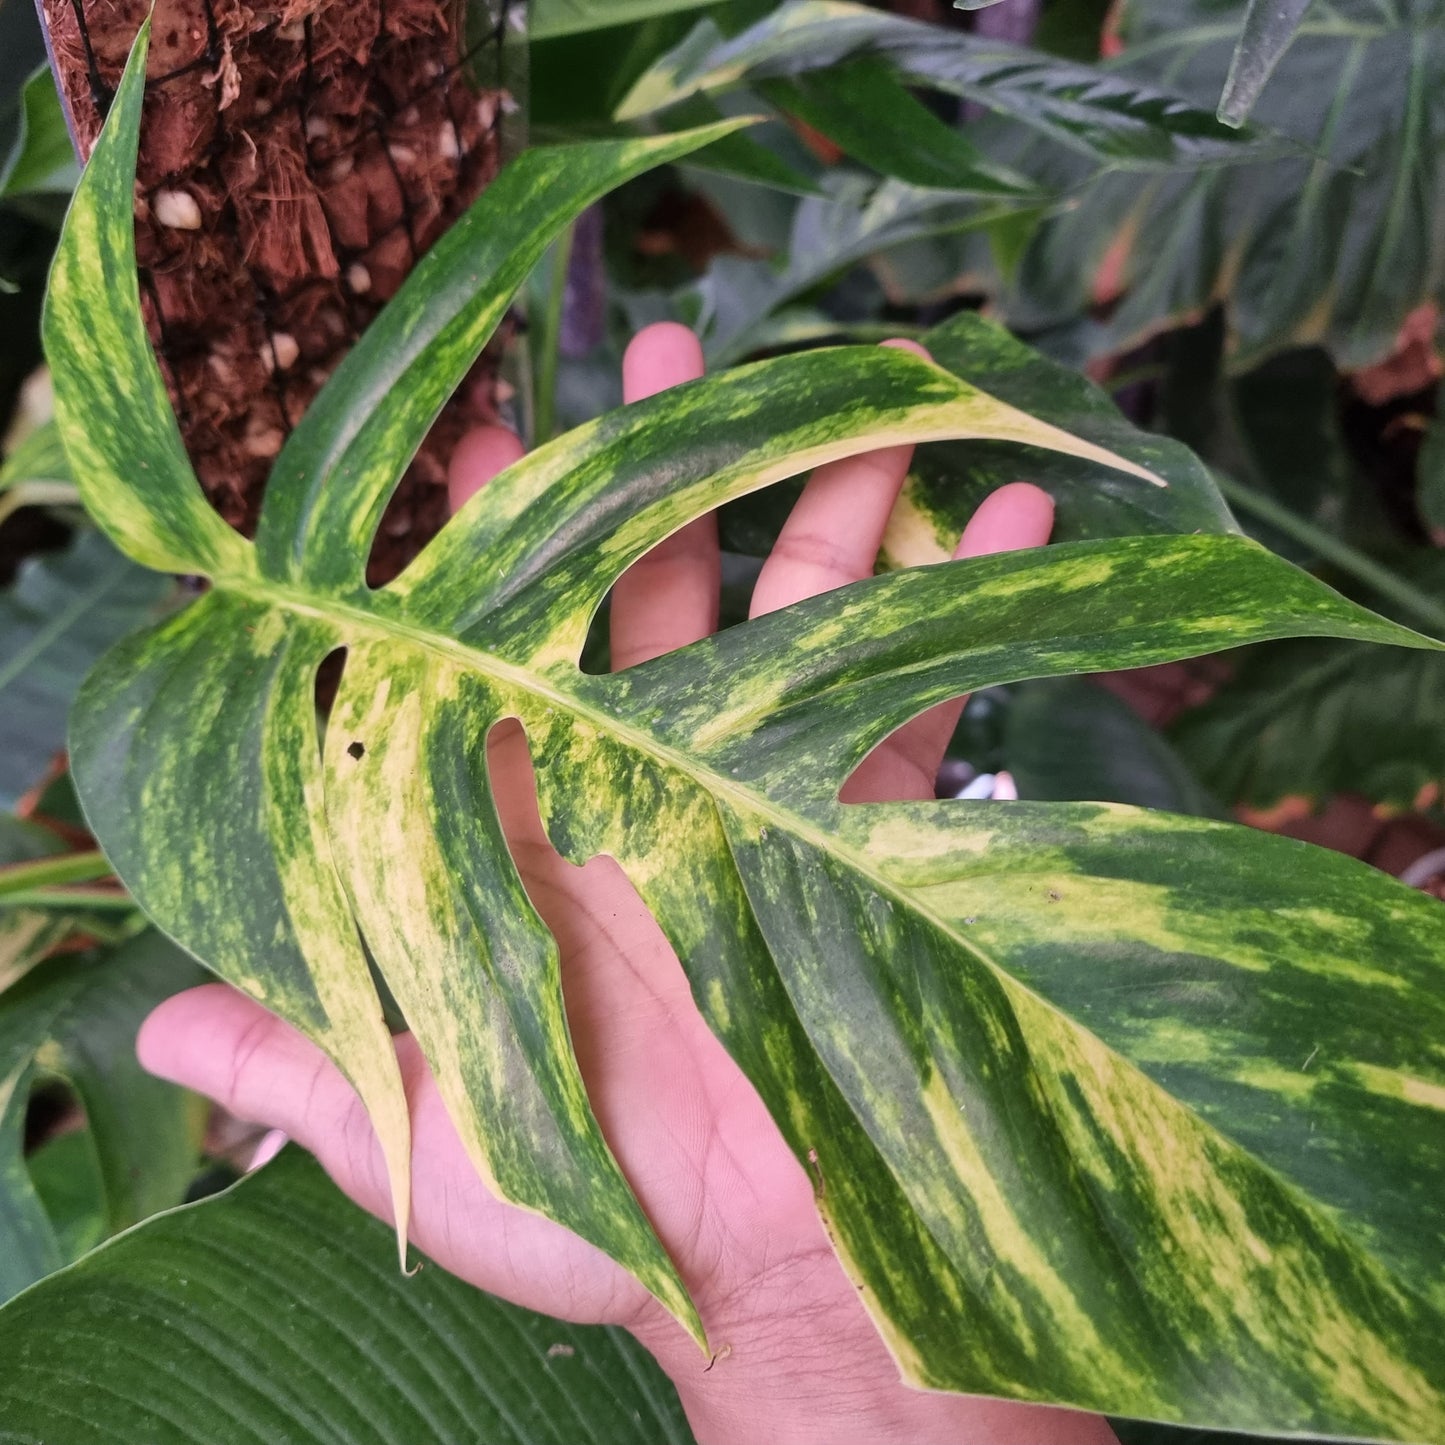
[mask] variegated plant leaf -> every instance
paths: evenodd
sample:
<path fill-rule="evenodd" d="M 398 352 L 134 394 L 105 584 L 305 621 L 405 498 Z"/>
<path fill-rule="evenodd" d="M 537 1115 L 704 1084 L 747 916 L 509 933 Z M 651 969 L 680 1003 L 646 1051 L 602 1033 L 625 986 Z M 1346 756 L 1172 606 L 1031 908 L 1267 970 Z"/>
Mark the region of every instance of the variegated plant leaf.
<path fill-rule="evenodd" d="M 140 84 L 132 71 L 82 184 L 52 284 L 46 324 L 61 426 L 91 511 L 132 552 L 209 576 L 212 589 L 187 611 L 122 644 L 87 682 L 72 722 L 74 772 L 88 818 L 126 885 L 164 930 L 319 1040 L 358 1084 L 386 1141 L 405 1219 L 406 1122 L 359 935 L 407 1016 L 478 1170 L 503 1195 L 558 1219 L 623 1262 L 684 1322 L 699 1322 L 594 1123 L 567 1036 L 556 946 L 523 891 L 492 801 L 485 740 L 498 721 L 520 719 L 535 757 L 543 819 L 566 856 L 616 856 L 678 950 L 705 1018 L 755 1083 L 798 1157 L 809 1159 L 836 1247 L 909 1379 L 927 1385 L 1240 1428 L 1421 1439 L 1444 1433 L 1445 1017 L 1438 905 L 1355 863 L 1226 825 L 1101 806 L 839 805 L 838 788 L 872 746 L 931 703 L 995 682 L 1139 665 L 1288 634 L 1440 647 L 1362 610 L 1227 530 L 1106 540 L 890 573 L 798 605 L 614 677 L 577 666 L 593 614 L 626 567 L 698 514 L 822 462 L 895 442 L 970 438 L 1023 445 L 1113 471 L 1144 495 L 1172 484 L 1145 464 L 1039 421 L 943 369 L 900 351 L 841 349 L 765 361 L 616 411 L 548 444 L 492 481 L 394 584 L 374 592 L 363 581 L 369 536 L 406 461 L 568 203 L 713 134 L 532 152 L 504 174 L 352 355 L 276 464 L 256 547 L 216 532 L 176 451 L 158 374 L 142 344 L 128 217 Z M 322 741 L 311 711 L 317 665 L 343 647 L 346 671 Z"/>
<path fill-rule="evenodd" d="M 1141 488 L 1114 468 L 1081 465 L 1076 459 L 1039 451 L 1021 456 L 1016 446 L 949 443 L 920 448 L 903 493 L 892 514 L 884 544 L 884 561 L 896 567 L 945 561 L 973 510 L 995 488 L 1025 477 L 1050 492 L 1056 506 L 1055 540 L 1069 541 L 1161 533 L 1234 532 L 1239 530 L 1206 467 L 1188 448 L 1169 438 L 1141 431 L 1126 420 L 1106 394 L 1080 374 L 1042 356 L 975 312 L 962 312 L 928 332 L 922 340 L 939 364 L 987 389 L 993 395 L 1121 455 L 1168 480 L 1166 488 Z"/>

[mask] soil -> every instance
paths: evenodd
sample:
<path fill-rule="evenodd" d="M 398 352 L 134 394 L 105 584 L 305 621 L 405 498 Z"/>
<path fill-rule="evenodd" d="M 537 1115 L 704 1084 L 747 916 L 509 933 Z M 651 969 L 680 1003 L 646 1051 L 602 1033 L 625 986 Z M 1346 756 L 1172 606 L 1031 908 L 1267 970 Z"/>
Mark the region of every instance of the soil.
<path fill-rule="evenodd" d="M 500 83 L 508 5 L 486 35 L 463 35 L 461 0 L 156 0 L 137 184 L 137 248 L 147 322 L 200 483 L 226 520 L 248 534 L 254 529 L 270 463 L 320 387 L 426 249 L 494 177 L 501 161 L 502 120 L 516 104 Z M 43 0 L 62 89 L 83 151 L 92 145 L 150 0 Z M 457 437 L 470 425 L 498 419 L 498 341 L 444 414 L 400 485 L 372 552 L 373 583 L 394 577 L 446 519 L 445 464 Z"/>

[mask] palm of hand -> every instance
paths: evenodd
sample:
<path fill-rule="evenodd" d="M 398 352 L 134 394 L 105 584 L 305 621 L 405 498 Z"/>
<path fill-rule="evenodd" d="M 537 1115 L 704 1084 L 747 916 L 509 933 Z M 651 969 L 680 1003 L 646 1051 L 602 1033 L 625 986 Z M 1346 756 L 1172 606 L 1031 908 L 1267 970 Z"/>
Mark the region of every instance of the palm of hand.
<path fill-rule="evenodd" d="M 813 1181 L 785 1143 L 753 1088 L 702 1021 L 678 958 L 616 864 L 603 857 L 577 868 L 553 851 L 538 817 L 525 739 L 515 726 L 494 732 L 489 754 L 499 811 L 529 895 L 558 940 L 573 1045 L 599 1122 L 627 1178 L 693 1294 L 715 1347 L 730 1361 L 708 1385 L 713 1399 L 683 1395 L 700 1435 L 744 1432 L 744 1438 L 803 1438 L 788 1424 L 809 1382 L 827 1385 L 814 1426 L 869 1418 L 873 1437 L 920 1425 L 921 1396 L 899 1390 L 895 1369 L 834 1256 L 814 1207 Z M 699 1386 L 704 1362 L 638 1283 L 598 1251 L 554 1223 L 499 1202 L 476 1175 L 412 1039 L 396 1041 L 414 1119 L 413 1241 L 443 1268 L 523 1306 L 579 1322 L 626 1324 L 674 1374 Z M 348 1195 L 383 1218 L 390 1214 L 385 1168 L 366 1116 L 346 1081 L 316 1047 L 242 995 L 214 984 L 171 999 L 147 1020 L 139 1045 L 146 1066 L 214 1097 L 238 1115 L 277 1127 L 311 1150 Z M 909 449 L 897 448 L 822 468 L 810 482 L 757 584 L 755 614 L 870 574 L 888 513 L 907 469 Z M 703 637 L 716 628 L 719 563 L 715 523 L 705 518 L 663 544 L 616 585 L 612 607 L 613 662 L 626 667 Z M 957 713 L 953 704 L 917 720 L 868 759 L 844 792 L 850 802 L 927 796 Z M 1046 542 L 1052 507 L 1039 490 L 1020 484 L 994 494 L 971 523 L 959 550 L 970 555 Z M 625 385 L 629 401 L 702 374 L 698 343 L 681 328 L 661 325 L 641 334 L 628 352 Z M 521 454 L 511 434 L 489 428 L 464 440 L 452 465 L 453 502 L 459 503 Z M 970 1431 L 1023 1430 L 1034 1440 L 1094 1438 L 1094 1424 L 1055 1412 L 1023 1422 L 1020 1407 L 966 1401 Z M 729 1394 L 728 1375 L 745 1384 L 746 1406 Z"/>

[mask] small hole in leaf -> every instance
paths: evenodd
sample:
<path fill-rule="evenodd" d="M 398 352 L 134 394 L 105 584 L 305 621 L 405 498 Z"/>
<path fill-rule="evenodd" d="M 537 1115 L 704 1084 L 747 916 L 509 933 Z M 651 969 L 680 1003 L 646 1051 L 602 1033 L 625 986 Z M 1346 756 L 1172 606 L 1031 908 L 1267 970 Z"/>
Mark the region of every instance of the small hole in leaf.
<path fill-rule="evenodd" d="M 347 752 L 350 757 L 357 760 L 361 759 L 365 754 L 366 749 L 363 743 L 359 741 L 352 741 L 347 748 Z"/>

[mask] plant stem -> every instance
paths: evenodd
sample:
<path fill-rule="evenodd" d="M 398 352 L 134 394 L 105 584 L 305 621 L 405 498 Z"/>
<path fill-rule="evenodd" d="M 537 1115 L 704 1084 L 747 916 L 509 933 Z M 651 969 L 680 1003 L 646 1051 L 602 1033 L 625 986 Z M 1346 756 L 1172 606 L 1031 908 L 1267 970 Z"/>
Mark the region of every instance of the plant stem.
<path fill-rule="evenodd" d="M 535 445 L 541 445 L 552 439 L 555 431 L 556 396 L 563 314 L 575 227 L 575 221 L 559 237 L 553 247 L 552 268 L 538 349 L 535 409 Z"/>
<path fill-rule="evenodd" d="M 113 890 L 57 888 L 37 888 L 0 895 L 0 906 L 7 908 L 51 909 L 67 911 L 135 912 L 136 902 L 126 893 Z"/>
<path fill-rule="evenodd" d="M 0 899 L 9 904 L 16 896 L 57 885 L 92 882 L 112 876 L 113 869 L 103 854 L 97 850 L 45 858 L 0 868 Z"/>
<path fill-rule="evenodd" d="M 1445 634 L 1445 606 L 1387 567 L 1298 515 L 1288 508 L 1221 472 L 1214 472 L 1215 480 L 1228 501 L 1314 550 L 1320 557 L 1388 599 L 1439 634 Z"/>

